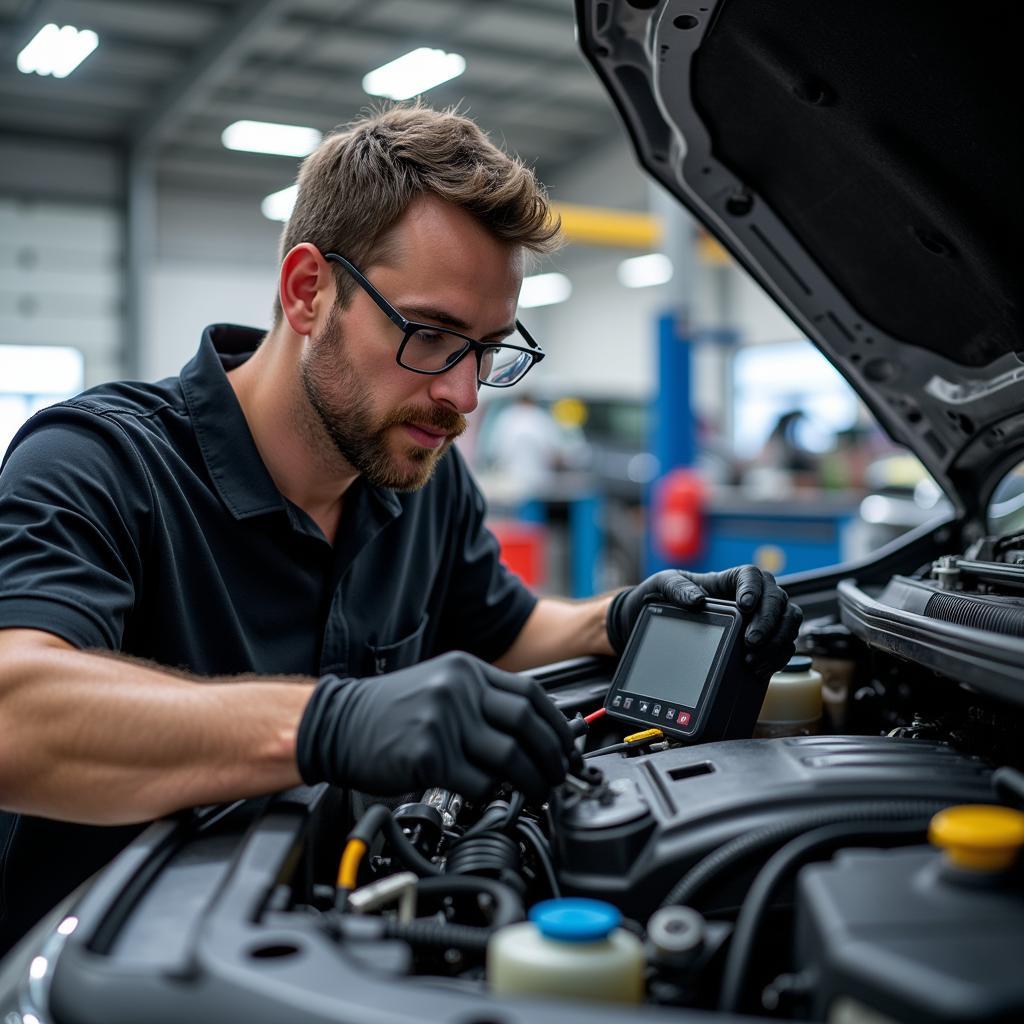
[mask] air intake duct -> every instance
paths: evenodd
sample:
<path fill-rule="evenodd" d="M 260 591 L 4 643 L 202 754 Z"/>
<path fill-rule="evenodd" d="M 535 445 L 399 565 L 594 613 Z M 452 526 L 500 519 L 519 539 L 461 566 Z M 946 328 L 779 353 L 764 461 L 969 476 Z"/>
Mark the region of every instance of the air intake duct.
<path fill-rule="evenodd" d="M 981 598 L 951 593 L 936 593 L 928 600 L 923 613 L 927 617 L 971 628 L 1017 637 L 1024 637 L 1024 608 L 1019 603 L 1005 604 L 986 598 Z"/>

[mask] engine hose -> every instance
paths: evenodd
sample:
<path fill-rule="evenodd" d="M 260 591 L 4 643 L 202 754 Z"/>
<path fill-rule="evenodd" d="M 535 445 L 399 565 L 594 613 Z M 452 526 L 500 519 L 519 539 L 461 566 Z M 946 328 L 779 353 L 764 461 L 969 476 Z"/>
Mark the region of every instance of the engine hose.
<path fill-rule="evenodd" d="M 425 878 L 420 880 L 416 887 L 418 895 L 423 898 L 440 897 L 463 894 L 486 895 L 490 900 L 492 905 L 489 928 L 493 930 L 525 919 L 525 909 L 520 896 L 509 886 L 488 878 L 465 876 L 445 876 Z"/>
<path fill-rule="evenodd" d="M 502 801 L 497 801 L 488 806 L 478 821 L 463 832 L 462 839 L 497 827 L 504 821 L 507 814 L 507 805 Z"/>
<path fill-rule="evenodd" d="M 757 875 L 743 902 L 731 940 L 724 968 L 718 1008 L 721 1012 L 736 1013 L 740 1012 L 747 981 L 747 974 L 761 922 L 778 885 L 805 861 L 822 849 L 853 839 L 872 841 L 895 837 L 918 837 L 927 831 L 930 814 L 916 820 L 840 822 L 821 826 L 791 840 L 775 852 Z"/>
<path fill-rule="evenodd" d="M 718 876 L 753 854 L 767 847 L 776 847 L 810 829 L 842 822 L 897 820 L 933 815 L 953 801 L 873 800 L 852 803 L 793 814 L 780 821 L 751 832 L 742 834 L 725 843 L 696 863 L 671 890 L 660 906 L 691 905 L 696 895 Z"/>
<path fill-rule="evenodd" d="M 994 600 L 944 592 L 933 595 L 926 604 L 923 614 L 928 617 L 972 628 L 1018 637 L 1024 637 L 1024 611 L 1019 604 L 1004 604 Z"/>
<path fill-rule="evenodd" d="M 489 804 L 477 822 L 465 830 L 463 838 L 496 828 L 503 831 L 507 831 L 514 826 L 521 814 L 525 801 L 522 792 L 514 791 L 509 802 L 501 799 L 495 800 Z"/>
<path fill-rule="evenodd" d="M 513 830 L 522 812 L 525 805 L 525 798 L 523 793 L 519 791 L 514 791 L 511 796 L 508 809 L 499 827 L 504 831 Z"/>
<path fill-rule="evenodd" d="M 550 846 L 539 825 L 530 819 L 523 819 L 518 823 L 517 830 L 522 838 L 530 844 L 543 872 L 552 898 L 561 898 L 561 892 L 551 855 Z"/>
<path fill-rule="evenodd" d="M 496 830 L 488 830 L 462 838 L 454 843 L 448 854 L 446 864 L 446 875 L 470 875 L 494 878 L 507 882 L 510 875 L 517 878 L 521 860 L 519 844 L 504 832 Z"/>
<path fill-rule="evenodd" d="M 416 887 L 418 897 L 425 902 L 458 895 L 487 896 L 491 902 L 489 920 L 486 926 L 459 925 L 431 917 L 404 922 L 394 918 L 358 915 L 332 909 L 323 913 L 321 919 L 334 940 L 358 942 L 377 941 L 383 938 L 398 938 L 418 947 L 456 948 L 469 952 L 483 952 L 491 934 L 498 929 L 525 920 L 524 905 L 518 894 L 509 887 L 491 879 L 464 876 L 446 877 L 432 876 L 418 880 Z"/>
<path fill-rule="evenodd" d="M 994 787 L 1001 798 L 1018 806 L 1024 806 L 1024 773 L 1011 767 L 1004 766 L 997 769 L 994 773 L 992 779 Z"/>
<path fill-rule="evenodd" d="M 391 809 L 381 804 L 375 804 L 368 809 L 349 833 L 348 840 L 361 839 L 368 847 L 378 833 L 383 831 L 396 857 L 407 867 L 421 877 L 441 874 L 441 870 L 416 850 L 392 815 Z"/>
<path fill-rule="evenodd" d="M 453 844 L 447 859 L 446 869 L 449 874 L 486 874 L 509 868 L 517 869 L 519 861 L 519 847 L 504 831 L 489 830 L 469 837 L 464 837 Z"/>
<path fill-rule="evenodd" d="M 388 920 L 384 923 L 383 934 L 385 938 L 400 939 L 415 947 L 445 948 L 454 948 L 473 953 L 485 953 L 492 930 L 488 928 L 453 924 L 427 919 L 421 919 L 408 922 Z"/>

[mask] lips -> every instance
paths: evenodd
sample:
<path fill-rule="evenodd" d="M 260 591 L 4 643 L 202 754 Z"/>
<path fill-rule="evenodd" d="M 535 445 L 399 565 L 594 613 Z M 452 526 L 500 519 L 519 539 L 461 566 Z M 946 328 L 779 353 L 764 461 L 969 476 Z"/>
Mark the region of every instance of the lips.
<path fill-rule="evenodd" d="M 403 425 L 412 438 L 418 445 L 428 448 L 437 448 L 447 439 L 448 434 L 435 428 L 423 426 L 407 421 Z"/>

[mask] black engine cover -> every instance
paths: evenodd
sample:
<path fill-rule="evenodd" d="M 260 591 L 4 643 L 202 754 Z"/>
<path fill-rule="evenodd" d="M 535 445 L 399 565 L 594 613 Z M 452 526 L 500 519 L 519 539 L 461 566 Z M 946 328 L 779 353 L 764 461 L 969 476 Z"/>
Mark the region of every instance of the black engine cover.
<path fill-rule="evenodd" d="M 587 797 L 562 789 L 553 806 L 560 882 L 566 892 L 614 901 L 626 914 L 644 919 L 691 866 L 735 837 L 784 822 L 787 817 L 877 800 L 928 802 L 947 804 L 991 801 L 990 768 L 979 759 L 967 757 L 942 744 L 911 739 L 830 736 L 759 740 L 732 740 L 629 756 L 610 754 L 590 760 L 607 778 L 607 791 Z M 701 910 L 736 906 L 758 862 L 724 874 L 722 882 L 702 893 Z"/>

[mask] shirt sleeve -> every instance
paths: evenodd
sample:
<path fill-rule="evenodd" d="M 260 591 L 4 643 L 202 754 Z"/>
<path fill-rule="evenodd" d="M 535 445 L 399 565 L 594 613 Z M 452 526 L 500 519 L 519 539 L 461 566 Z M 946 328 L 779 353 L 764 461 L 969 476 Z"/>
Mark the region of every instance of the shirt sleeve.
<path fill-rule="evenodd" d="M 485 500 L 457 450 L 450 451 L 458 512 L 452 535 L 457 540 L 456 561 L 443 613 L 442 634 L 446 639 L 445 648 L 465 650 L 487 661 L 494 661 L 509 649 L 536 605 L 537 599 L 515 574 L 511 573 L 501 562 L 498 541 L 485 524 L 486 510 Z"/>
<path fill-rule="evenodd" d="M 33 628 L 56 634 L 78 648 L 120 649 L 126 623 L 141 587 L 143 534 L 149 514 L 151 492 L 143 467 L 125 431 L 112 417 L 82 407 L 59 405 L 38 413 L 17 433 L 0 470 L 0 628 Z"/>

